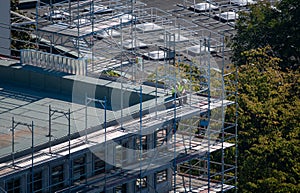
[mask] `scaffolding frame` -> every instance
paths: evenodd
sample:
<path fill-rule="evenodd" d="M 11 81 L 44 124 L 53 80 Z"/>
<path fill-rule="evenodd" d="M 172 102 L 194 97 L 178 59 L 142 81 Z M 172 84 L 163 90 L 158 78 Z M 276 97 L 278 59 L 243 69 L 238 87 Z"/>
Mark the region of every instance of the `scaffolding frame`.
<path fill-rule="evenodd" d="M 39 1 L 36 10 L 36 48 L 44 48 L 52 54 L 67 55 L 78 59 L 85 58 L 88 62 L 85 75 L 98 78 L 111 72 L 115 72 L 118 76 L 115 80 L 121 84 L 121 90 L 120 125 L 114 130 L 132 136 L 139 142 L 134 160 L 131 165 L 137 164 L 130 175 L 141 183 L 148 174 L 152 174 L 162 168 L 172 170 L 172 175 L 170 191 L 175 193 L 184 188 L 185 192 L 196 190 L 205 190 L 209 192 L 218 189 L 223 192 L 236 187 L 237 159 L 233 165 L 225 163 L 225 148 L 233 147 L 225 142 L 233 140 L 237 152 L 237 123 L 226 123 L 225 118 L 225 106 L 237 104 L 236 97 L 237 91 L 229 92 L 235 96 L 235 101 L 228 101 L 228 96 L 226 92 L 224 54 L 226 50 L 225 36 L 223 32 L 214 32 L 209 29 L 199 30 L 196 19 L 191 22 L 180 18 L 173 18 L 172 14 L 157 8 L 145 8 L 144 4 L 131 0 L 100 1 L 96 0 L 81 2 L 63 1 L 55 4 L 50 0 L 50 5 Z M 128 104 L 123 104 L 123 94 L 128 91 L 139 95 L 138 118 L 127 120 L 127 116 L 123 111 Z M 85 183 L 73 184 L 72 175 L 73 164 L 71 152 L 70 109 L 67 114 L 69 122 L 68 141 L 69 171 L 68 192 L 89 186 L 89 178 L 85 175 Z M 149 133 L 155 133 L 167 130 L 162 138 L 162 147 L 153 150 L 143 147 L 143 137 L 149 138 Z M 148 106 L 143 105 L 143 92 L 149 84 L 155 92 L 155 103 Z M 185 85 L 186 95 L 181 96 L 171 95 L 172 91 L 179 82 Z M 106 192 L 107 182 L 116 186 L 126 183 L 129 179 L 120 179 L 116 184 L 108 180 L 107 172 L 105 167 L 105 183 L 100 185 Z M 52 154 L 51 145 L 51 117 L 55 112 L 66 114 L 62 111 L 53 111 L 49 105 L 49 153 Z M 217 150 L 221 150 L 221 164 L 211 160 L 212 155 Z M 111 131 L 107 128 L 105 119 L 105 131 L 97 135 L 105 135 L 105 153 L 108 145 L 107 134 Z M 85 96 L 86 109 L 90 101 L 99 102 L 103 105 L 103 101 Z M 96 6 L 111 9 L 109 12 L 95 13 Z M 92 135 L 85 123 L 85 142 L 88 147 L 88 135 Z M 158 166 L 153 166 L 153 163 L 165 159 L 169 160 Z M 214 61 L 213 54 L 221 56 L 219 63 Z M 100 32 L 107 32 L 107 37 L 97 38 Z M 104 98 L 105 113 L 109 99 Z M 114 37 L 112 30 L 118 31 L 120 35 Z M 187 9 L 191 2 L 185 1 L 184 4 Z M 197 51 L 189 51 L 188 47 L 194 47 Z M 36 56 L 36 61 L 31 63 L 39 64 Z M 229 132 L 233 127 L 235 133 Z M 114 171 L 121 174 L 122 170 Z M 136 188 L 136 192 L 143 191 Z M 211 18 L 210 11 L 207 17 Z M 126 165 L 123 170 L 130 167 Z"/>

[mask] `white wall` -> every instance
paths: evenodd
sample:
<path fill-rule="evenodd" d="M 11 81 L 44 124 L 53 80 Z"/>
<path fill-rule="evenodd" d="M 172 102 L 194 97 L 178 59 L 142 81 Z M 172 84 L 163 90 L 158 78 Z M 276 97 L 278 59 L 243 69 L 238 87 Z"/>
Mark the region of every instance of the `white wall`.
<path fill-rule="evenodd" d="M 0 55 L 3 55 L 10 56 L 10 42 L 11 44 L 10 37 L 10 0 L 1 0 L 0 13 Z"/>

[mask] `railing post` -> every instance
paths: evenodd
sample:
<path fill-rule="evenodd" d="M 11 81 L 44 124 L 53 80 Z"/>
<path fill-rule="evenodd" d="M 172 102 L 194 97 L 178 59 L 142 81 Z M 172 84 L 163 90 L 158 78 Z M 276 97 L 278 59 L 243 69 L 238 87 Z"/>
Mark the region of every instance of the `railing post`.
<path fill-rule="evenodd" d="M 23 50 L 20 50 L 20 63 L 23 64 L 23 56 L 24 58 L 23 54 Z"/>
<path fill-rule="evenodd" d="M 88 62 L 86 58 L 85 61 L 85 71 L 84 75 L 87 76 L 88 68 Z"/>

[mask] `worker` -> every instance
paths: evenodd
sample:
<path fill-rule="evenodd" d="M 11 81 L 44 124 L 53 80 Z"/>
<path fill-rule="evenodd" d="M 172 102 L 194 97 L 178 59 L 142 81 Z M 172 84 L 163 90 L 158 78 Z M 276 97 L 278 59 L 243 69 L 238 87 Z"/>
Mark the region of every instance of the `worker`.
<path fill-rule="evenodd" d="M 176 86 L 172 86 L 172 98 L 177 98 L 177 93 L 176 95 L 177 91 L 177 84 Z"/>
<path fill-rule="evenodd" d="M 173 99 L 175 96 L 176 100 L 178 97 L 179 101 L 179 105 L 183 105 L 181 104 L 186 103 L 186 92 L 184 88 L 184 85 L 182 83 L 184 82 L 179 82 L 177 83 L 175 89 L 173 86 L 172 91 L 172 95 Z"/>
<path fill-rule="evenodd" d="M 188 85 L 187 86 L 188 81 L 185 79 L 183 79 L 182 84 L 182 89 L 181 93 L 182 99 L 182 104 L 186 104 L 187 102 L 187 96 L 186 89 Z"/>

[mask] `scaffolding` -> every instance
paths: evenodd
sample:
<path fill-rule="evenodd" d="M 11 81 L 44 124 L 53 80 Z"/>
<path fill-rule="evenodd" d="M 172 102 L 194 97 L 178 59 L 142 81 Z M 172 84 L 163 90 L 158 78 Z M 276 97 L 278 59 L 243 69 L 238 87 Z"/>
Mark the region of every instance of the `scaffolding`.
<path fill-rule="evenodd" d="M 21 57 L 22 63 L 71 74 L 98 79 L 104 78 L 116 83 L 118 88 L 111 91 L 111 94 L 103 99 L 86 93 L 79 103 L 85 106 L 85 123 L 81 128 L 77 129 L 81 136 L 71 132 L 71 115 L 77 112 L 53 110 L 49 105 L 49 120 L 48 149 L 47 154 L 42 150 L 35 152 L 41 159 L 32 159 L 32 168 L 35 160 L 50 160 L 66 156 L 68 171 L 66 175 L 62 173 L 65 169 L 59 165 L 49 169 L 50 180 L 45 188 L 32 185 L 31 192 L 148 192 L 223 192 L 237 188 L 237 124 L 226 120 L 226 107 L 231 106 L 237 107 L 237 93 L 236 89 L 228 90 L 228 86 L 236 88 L 236 80 L 237 72 L 233 67 L 229 68 L 226 58 L 229 51 L 225 38 L 233 33 L 231 21 L 221 22 L 221 16 L 217 20 L 214 15 L 222 13 L 223 7 L 227 10 L 229 5 L 218 1 L 218 9 L 209 9 L 189 20 L 183 17 L 196 14 L 196 2 L 182 1 L 183 9 L 169 12 L 155 8 L 148 8 L 144 3 L 133 0 L 120 0 L 102 1 L 98 0 L 76 1 L 65 0 L 55 4 L 50 0 L 49 3 L 38 1 L 36 9 L 35 32 L 31 36 L 36 39 L 35 46 L 36 50 L 22 50 Z M 54 113 L 60 113 L 68 119 L 68 133 L 61 142 L 55 142 L 51 133 L 51 121 Z M 95 108 L 105 109 L 97 116 L 102 117 L 98 126 L 89 125 L 88 113 Z M 32 169 L 31 178 L 31 184 L 38 184 L 40 174 Z M 107 115 L 108 108 L 113 114 L 116 122 L 108 124 Z M 235 160 L 226 157 L 228 148 L 235 152 Z M 139 98 L 138 104 L 132 104 L 130 98 L 133 94 Z M 94 163 L 95 171 L 88 173 L 87 168 Z M 153 93 L 151 100 L 146 99 L 145 93 Z M 235 76 L 235 81 L 229 81 L 226 76 Z M 93 152 L 91 159 L 87 152 Z M 10 172 L 15 172 L 12 168 L 6 169 Z M 215 24 L 221 28 L 214 30 Z M 165 187 L 158 186 L 165 182 Z M 8 190 L 8 184 L 3 188 Z M 25 161 L 18 161 L 19 165 Z"/>

